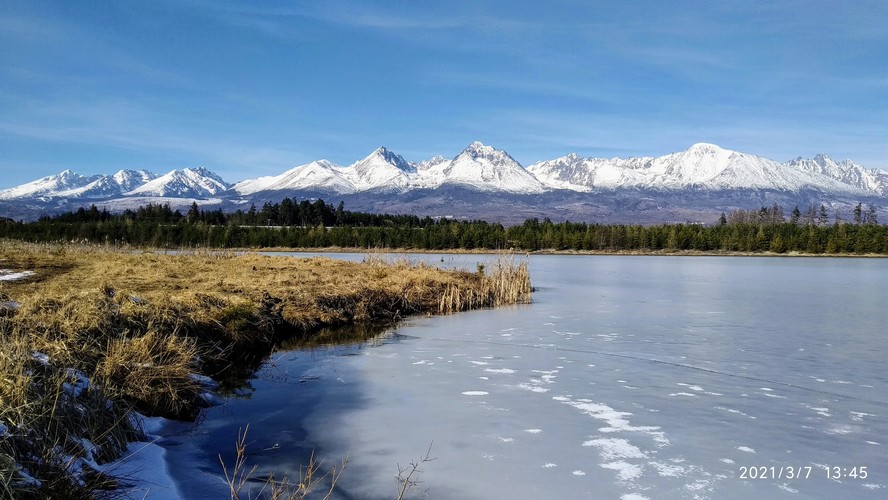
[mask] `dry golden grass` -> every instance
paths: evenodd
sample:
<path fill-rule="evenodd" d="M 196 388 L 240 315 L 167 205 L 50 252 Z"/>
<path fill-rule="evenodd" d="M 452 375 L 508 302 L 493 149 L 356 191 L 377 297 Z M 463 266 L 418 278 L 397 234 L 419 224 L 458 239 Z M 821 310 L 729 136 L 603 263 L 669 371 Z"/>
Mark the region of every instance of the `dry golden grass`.
<path fill-rule="evenodd" d="M 39 245 L 0 240 L 0 268 L 36 272 L 26 280 L 0 283 L 0 423 L 10 430 L 0 438 L 0 494 L 12 487 L 18 493 L 28 491 L 17 468 L 23 466 L 62 497 L 105 483 L 100 477 L 88 485 L 65 476 L 66 464 L 49 465 L 79 453 L 77 429 L 83 427 L 103 460 L 115 457 L 134 434 L 128 415 L 129 405 L 145 413 L 183 418 L 193 417 L 201 405 L 201 387 L 191 374 L 202 373 L 212 376 L 249 375 L 276 344 L 284 340 L 303 342 L 324 338 L 325 327 L 396 319 L 412 313 L 438 314 L 529 301 L 531 290 L 526 262 L 520 265 L 507 257 L 494 264 L 489 272 L 446 271 L 410 261 L 386 262 L 376 256 L 360 264 L 325 258 L 306 259 L 225 252 L 201 252 L 173 255 L 150 252 L 130 252 L 95 246 Z M 76 398 L 68 397 L 65 386 L 73 368 L 92 379 L 91 389 Z M 22 437 L 35 429 L 40 437 L 29 451 Z M 51 363 L 36 363 L 34 353 L 44 353 Z M 28 462 L 22 458 L 29 454 L 40 458 Z M 14 300 L 16 307 L 2 306 Z"/>

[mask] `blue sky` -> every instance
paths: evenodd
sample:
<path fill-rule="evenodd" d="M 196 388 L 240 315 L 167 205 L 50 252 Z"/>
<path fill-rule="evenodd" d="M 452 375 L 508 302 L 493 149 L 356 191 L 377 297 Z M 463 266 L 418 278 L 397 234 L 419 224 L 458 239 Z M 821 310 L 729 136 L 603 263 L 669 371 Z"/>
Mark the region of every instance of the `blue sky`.
<path fill-rule="evenodd" d="M 382 144 L 415 162 L 436 155 L 453 156 L 475 139 L 505 150 L 524 165 L 574 152 L 587 156 L 660 155 L 684 149 L 699 141 L 782 160 L 824 152 L 838 159 L 850 158 L 866 166 L 888 169 L 888 1 L 753 1 L 504 1 L 382 2 L 334 1 L 238 2 L 219 0 L 175 1 L 95 1 L 59 2 L 3 0 L 0 13 L 0 189 L 70 168 L 83 174 L 110 173 L 124 167 L 162 172 L 188 166 L 206 166 L 230 181 L 278 173 L 298 164 L 321 158 L 348 165 Z"/>

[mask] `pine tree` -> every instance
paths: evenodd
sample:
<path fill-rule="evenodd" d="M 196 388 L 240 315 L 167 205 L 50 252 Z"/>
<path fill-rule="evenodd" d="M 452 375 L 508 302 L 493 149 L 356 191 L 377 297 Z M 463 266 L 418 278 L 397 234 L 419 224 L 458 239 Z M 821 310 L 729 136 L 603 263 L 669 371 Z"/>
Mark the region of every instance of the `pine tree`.
<path fill-rule="evenodd" d="M 198 206 L 196 202 L 193 202 L 188 212 L 187 216 L 188 222 L 193 224 L 197 222 L 200 218 L 201 213 Z"/>

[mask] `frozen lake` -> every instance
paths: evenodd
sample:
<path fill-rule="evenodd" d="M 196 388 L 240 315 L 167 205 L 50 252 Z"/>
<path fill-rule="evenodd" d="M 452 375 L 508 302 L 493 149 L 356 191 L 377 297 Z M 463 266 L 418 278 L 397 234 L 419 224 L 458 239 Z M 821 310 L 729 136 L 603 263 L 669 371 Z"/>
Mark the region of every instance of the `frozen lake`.
<path fill-rule="evenodd" d="M 227 497 L 217 455 L 230 456 L 239 428 L 250 424 L 250 463 L 260 463 L 260 473 L 296 471 L 312 449 L 331 464 L 348 455 L 349 465 L 339 484 L 338 498 L 395 498 L 397 467 L 423 456 L 430 445 L 433 461 L 423 465 L 414 497 L 442 498 L 888 498 L 888 349 L 886 293 L 888 286 L 888 260 L 709 257 L 532 256 L 531 278 L 537 290 L 531 305 L 470 312 L 447 317 L 413 318 L 372 343 L 311 351 L 278 352 L 239 397 L 209 410 L 200 425 L 170 425 L 162 442 L 178 491 L 188 498 Z M 470 269 L 492 257 L 475 255 L 414 255 L 410 258 Z M 765 478 L 740 478 L 747 467 L 766 468 Z M 331 257 L 362 259 L 364 255 L 335 254 Z M 801 478 L 787 478 L 791 466 Z"/>

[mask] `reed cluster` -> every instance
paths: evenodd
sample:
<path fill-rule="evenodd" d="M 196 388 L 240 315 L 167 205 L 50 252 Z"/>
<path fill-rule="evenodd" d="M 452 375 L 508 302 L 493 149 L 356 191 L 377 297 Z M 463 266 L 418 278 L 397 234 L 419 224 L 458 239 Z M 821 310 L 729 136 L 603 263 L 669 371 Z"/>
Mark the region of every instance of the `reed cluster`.
<path fill-rule="evenodd" d="M 450 283 L 440 294 L 438 313 L 447 314 L 466 310 L 512 304 L 526 303 L 530 301 L 532 289 L 527 261 L 516 263 L 514 255 L 499 255 L 493 264 L 490 273 L 486 273 L 486 267 L 479 265 L 478 270 L 473 279 L 462 283 Z"/>
<path fill-rule="evenodd" d="M 35 272 L 20 281 L 0 282 L 0 496 L 81 496 L 116 483 L 98 471 L 103 463 L 118 458 L 128 442 L 140 437 L 132 412 L 192 419 L 205 404 L 208 376 L 223 384 L 250 375 L 280 341 L 312 342 L 326 327 L 396 319 L 414 313 L 443 313 L 529 301 L 530 287 L 526 263 L 502 260 L 493 265 L 490 273 L 443 270 L 410 261 L 386 262 L 374 257 L 362 264 L 324 258 L 301 259 L 226 252 L 199 252 L 174 255 L 91 246 L 27 244 L 0 240 L 0 269 Z"/>

